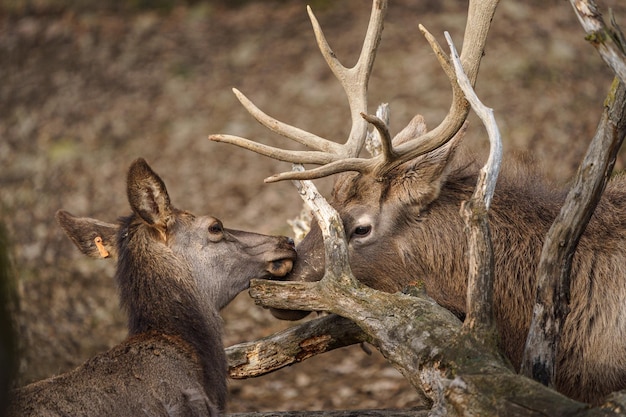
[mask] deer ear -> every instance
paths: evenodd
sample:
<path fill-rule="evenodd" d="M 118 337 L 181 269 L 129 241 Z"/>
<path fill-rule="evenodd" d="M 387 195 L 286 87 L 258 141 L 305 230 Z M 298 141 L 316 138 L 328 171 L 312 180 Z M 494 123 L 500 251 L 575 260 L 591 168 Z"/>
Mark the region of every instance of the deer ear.
<path fill-rule="evenodd" d="M 82 253 L 93 258 L 117 258 L 118 253 L 117 251 L 116 240 L 118 229 L 118 225 L 103 222 L 95 219 L 83 217 L 76 217 L 65 211 L 59 210 L 56 214 L 56 220 L 67 235 L 79 249 Z"/>
<path fill-rule="evenodd" d="M 164 183 L 160 177 L 151 169 L 144 159 L 138 158 L 130 167 L 127 180 L 127 192 L 130 205 L 133 211 L 149 225 L 158 229 L 163 235 L 167 229 L 167 224 L 171 216 L 172 210 L 169 196 Z"/>
<path fill-rule="evenodd" d="M 407 126 L 394 137 L 392 141 L 393 146 L 395 147 L 416 138 L 421 136 L 427 133 L 427 127 L 423 116 L 418 114 L 419 115 L 414 116 Z"/>
<path fill-rule="evenodd" d="M 465 124 L 455 136 L 442 146 L 428 153 L 415 158 L 403 164 L 397 168 L 397 176 L 395 176 L 394 187 L 400 187 L 397 193 L 403 203 L 421 208 L 429 204 L 438 197 L 442 186 L 446 180 L 450 170 L 450 163 L 466 131 Z M 425 124 L 415 117 L 407 127 L 394 138 L 394 146 L 397 139 L 410 141 L 413 133 L 425 133 Z"/>

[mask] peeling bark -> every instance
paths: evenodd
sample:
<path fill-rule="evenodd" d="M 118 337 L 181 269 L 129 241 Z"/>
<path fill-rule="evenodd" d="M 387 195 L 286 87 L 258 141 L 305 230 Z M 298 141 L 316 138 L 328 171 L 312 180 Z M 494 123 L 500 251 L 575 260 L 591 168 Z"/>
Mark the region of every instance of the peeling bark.
<path fill-rule="evenodd" d="M 597 5 L 594 0 L 569 0 L 583 28 L 587 34 L 586 38 L 598 51 L 602 58 L 622 82 L 626 84 L 626 45 L 625 38 L 623 34 L 612 17 L 609 26 L 607 26 Z"/>
<path fill-rule="evenodd" d="M 313 356 L 338 348 L 367 341 L 367 337 L 356 324 L 345 318 L 334 315 L 329 315 L 305 323 L 256 341 L 239 344 L 226 349 L 228 360 L 230 377 L 236 379 L 255 377 L 272 372 L 279 369 L 307 359 Z"/>

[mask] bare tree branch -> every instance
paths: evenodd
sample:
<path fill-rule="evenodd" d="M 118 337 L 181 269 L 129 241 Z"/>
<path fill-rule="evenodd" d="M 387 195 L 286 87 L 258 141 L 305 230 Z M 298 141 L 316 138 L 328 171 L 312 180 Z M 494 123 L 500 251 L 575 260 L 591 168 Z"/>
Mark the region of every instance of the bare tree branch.
<path fill-rule="evenodd" d="M 239 379 L 256 377 L 305 360 L 315 355 L 350 345 L 367 341 L 367 337 L 358 326 L 349 320 L 336 315 L 328 315 L 290 328 L 253 342 L 242 343 L 226 349 L 228 360 L 230 378 Z"/>
<path fill-rule="evenodd" d="M 326 274 L 335 277 L 350 286 L 358 287 L 359 283 L 350 271 L 347 243 L 343 227 L 343 223 L 338 213 L 321 195 L 310 181 L 307 180 L 303 181 L 293 181 L 302 198 L 312 211 L 315 218 L 322 231 L 324 240 L 326 265 Z M 304 167 L 301 165 L 294 164 L 293 171 L 304 172 Z"/>
<path fill-rule="evenodd" d="M 229 417 L 300 417 L 304 416 L 309 417 L 427 417 L 431 415 L 428 409 L 418 408 L 417 409 L 407 410 L 347 410 L 325 411 L 306 411 L 308 412 L 296 411 L 268 412 L 236 413 L 226 415 Z"/>
<path fill-rule="evenodd" d="M 580 415 L 589 410 L 589 405 L 576 402 L 534 381 L 515 374 L 493 347 L 485 345 L 463 329 L 460 321 L 447 310 L 441 307 L 424 294 L 389 294 L 367 289 L 343 292 L 339 295 L 320 296 L 321 287 L 313 287 L 306 293 L 297 291 L 295 296 L 289 288 L 297 284 L 259 280 L 252 284 L 251 295 L 263 304 L 285 308 L 308 308 L 324 304 L 318 299 L 323 298 L 328 309 L 344 314 L 358 324 L 368 335 L 372 342 L 395 367 L 416 387 L 423 388 L 434 402 L 433 415 L 447 413 L 454 415 L 516 415 L 541 416 L 550 415 L 569 416 Z M 616 415 L 619 404 L 610 408 L 594 409 L 592 415 Z M 287 305 L 283 299 L 287 294 L 291 297 Z"/>
<path fill-rule="evenodd" d="M 613 18 L 611 21 L 611 26 L 607 27 L 594 0 L 569 0 L 583 28 L 587 34 L 586 38 L 598 51 L 605 62 L 622 82 L 626 84 L 626 45 L 624 42 L 624 36 Z"/>
<path fill-rule="evenodd" d="M 479 337 L 467 330 L 479 325 L 464 326 L 450 312 L 439 306 L 424 293 L 409 295 L 384 293 L 360 286 L 353 277 L 348 266 L 332 266 L 332 262 L 342 258 L 347 263 L 347 256 L 328 258 L 325 278 L 317 284 L 289 283 L 259 280 L 252 283 L 251 294 L 258 302 L 271 307 L 294 309 L 324 309 L 351 319 L 362 329 L 381 352 L 416 388 L 423 389 L 433 401 L 432 415 L 454 414 L 459 415 L 557 415 L 561 416 L 580 415 L 617 415 L 623 408 L 622 397 L 617 396 L 600 408 L 591 408 L 587 405 L 572 400 L 532 380 L 516 375 L 499 354 L 491 339 Z M 478 213 L 470 213 L 469 217 L 484 219 L 493 189 L 483 177 L 475 194 L 482 198 Z M 341 225 L 330 219 L 321 225 L 325 235 L 333 238 L 333 249 L 345 250 L 346 240 L 335 238 L 343 232 Z M 484 270 L 484 285 L 490 285 L 489 257 L 470 260 Z M 311 182 L 301 182 L 301 195 L 309 195 L 310 201 L 321 201 Z M 478 243 L 489 246 L 488 229 L 479 226 L 476 240 L 471 240 L 472 245 Z M 475 308 L 480 320 L 485 313 L 489 321 L 489 308 L 481 312 L 480 302 L 475 302 Z M 625 97 L 621 87 L 613 96 L 619 101 Z M 491 136 L 496 123 L 486 122 Z M 475 248 L 471 250 L 472 258 L 481 252 Z M 486 167 L 481 177 L 488 176 Z M 498 145 L 493 145 L 496 155 Z M 624 131 L 616 128 L 613 124 L 613 130 Z"/>
<path fill-rule="evenodd" d="M 613 169 L 616 156 L 626 133 L 626 90 L 623 83 L 616 79 L 613 84 L 605 102 L 605 107 L 595 135 L 591 142 L 586 155 L 577 173 L 573 186 L 568 195 L 559 215 L 548 232 L 542 251 L 538 272 L 537 297 L 533 312 L 533 318 L 526 344 L 521 372 L 549 386 L 553 386 L 556 373 L 556 353 L 558 349 L 560 329 L 569 312 L 570 290 L 570 273 L 574 254 L 581 236 L 602 194 Z"/>
<path fill-rule="evenodd" d="M 486 344 L 489 339 L 495 348 L 497 334 L 493 309 L 494 258 L 488 221 L 488 211 L 493 197 L 502 159 L 502 146 L 500 134 L 492 109 L 487 107 L 480 101 L 463 69 L 457 52 L 450 36 L 446 31 L 445 36 L 451 52 L 451 58 L 454 68 L 458 84 L 475 113 L 479 116 L 487 130 L 490 143 L 490 152 L 487 162 L 480 172 L 474 193 L 469 201 L 465 202 L 461 209 L 461 214 L 465 222 L 469 251 L 469 269 L 467 297 L 467 315 L 464 325 L 469 331 L 473 331 L 475 336 L 483 338 Z"/>

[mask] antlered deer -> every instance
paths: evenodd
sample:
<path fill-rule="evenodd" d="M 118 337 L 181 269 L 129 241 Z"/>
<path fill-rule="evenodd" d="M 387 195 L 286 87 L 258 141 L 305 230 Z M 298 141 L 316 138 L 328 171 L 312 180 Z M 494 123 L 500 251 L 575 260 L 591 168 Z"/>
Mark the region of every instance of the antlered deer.
<path fill-rule="evenodd" d="M 250 278 L 283 276 L 289 272 L 295 259 L 294 241 L 285 237 L 276 237 L 226 229 L 218 219 L 210 216 L 197 216 L 172 206 L 164 183 L 143 160 L 139 159 L 130 166 L 127 184 L 128 199 L 133 212 L 130 216 L 122 218 L 117 225 L 88 218 L 76 218 L 64 211 L 57 212 L 57 221 L 79 249 L 91 257 L 117 257 L 116 278 L 120 292 L 122 305 L 128 316 L 129 337 L 107 352 L 97 355 L 73 371 L 14 390 L 10 415 L 21 416 L 39 415 L 130 416 L 213 416 L 224 409 L 226 401 L 226 361 L 221 338 L 221 319 L 218 312 L 249 285 Z"/>
<path fill-rule="evenodd" d="M 354 68 L 345 68 L 331 51 L 314 16 L 309 11 L 320 50 L 346 92 L 351 110 L 352 129 L 345 144 L 341 145 L 280 122 L 263 113 L 239 92 L 235 93 L 246 109 L 259 121 L 272 130 L 309 147 L 313 151 L 289 151 L 273 148 L 230 135 L 212 135 L 210 139 L 234 144 L 277 159 L 296 163 L 322 165 L 314 169 L 281 173 L 266 180 L 311 179 L 341 173 L 336 179 L 331 203 L 341 215 L 349 244 L 351 270 L 362 283 L 383 291 L 396 292 L 412 282 L 422 282 L 430 297 L 463 318 L 466 308 L 468 266 L 466 237 L 459 209 L 462 202 L 469 199 L 476 183 L 478 167 L 456 152 L 468 111 L 468 105 L 453 76 L 449 61 L 431 35 L 421 28 L 435 51 L 453 87 L 453 100 L 449 114 L 437 128 L 429 132 L 419 114 L 392 140 L 386 122 L 367 114 L 367 83 L 380 36 L 386 1 L 374 0 L 370 22 L 360 58 Z M 570 313 L 563 327 L 558 353 L 557 390 L 576 399 L 594 403 L 610 392 L 626 387 L 626 179 L 619 177 L 610 182 L 581 240 L 573 262 Z M 501 175 L 490 210 L 490 223 L 495 261 L 494 310 L 503 350 L 519 370 L 536 294 L 536 272 L 544 238 L 565 197 L 564 191 L 552 189 L 523 166 L 513 167 L 509 164 Z M 497 1 L 470 1 L 461 59 L 470 81 L 474 82 Z M 320 280 L 324 272 L 323 236 L 314 224 L 312 230 L 298 246 L 299 259 L 287 279 L 309 281 Z M 367 138 L 367 122 L 374 124 L 383 150 L 370 159 L 358 157 Z M 296 320 L 304 315 L 300 312 L 273 310 L 276 317 Z"/>

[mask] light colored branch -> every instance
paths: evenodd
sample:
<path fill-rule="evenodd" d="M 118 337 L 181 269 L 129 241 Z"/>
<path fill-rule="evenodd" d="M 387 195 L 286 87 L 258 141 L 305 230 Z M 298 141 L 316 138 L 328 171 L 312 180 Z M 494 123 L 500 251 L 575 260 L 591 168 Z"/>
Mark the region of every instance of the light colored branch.
<path fill-rule="evenodd" d="M 352 127 L 345 145 L 344 156 L 357 156 L 362 148 L 367 134 L 367 123 L 361 118 L 360 113 L 367 113 L 367 94 L 368 84 L 383 29 L 383 23 L 387 10 L 388 0 L 372 0 L 371 12 L 367 31 L 357 63 L 351 68 L 347 68 L 340 63 L 331 49 L 316 18 L 309 7 L 307 7 L 319 48 L 329 67 L 340 82 L 346 94 L 351 114 Z"/>
<path fill-rule="evenodd" d="M 465 222 L 468 239 L 469 255 L 469 269 L 467 297 L 467 316 L 464 326 L 469 330 L 473 331 L 475 336 L 491 340 L 494 347 L 497 334 L 493 312 L 493 296 L 494 260 L 488 221 L 488 211 L 493 197 L 502 159 L 502 144 L 499 130 L 492 109 L 485 106 L 478 98 L 467 75 L 465 74 L 455 47 L 448 32 L 444 34 L 451 52 L 450 56 L 455 70 L 458 85 L 462 89 L 474 112 L 479 116 L 487 130 L 490 143 L 490 152 L 487 162 L 480 172 L 474 193 L 469 201 L 463 204 L 461 212 Z"/>
<path fill-rule="evenodd" d="M 463 91 L 472 108 L 482 121 L 487 131 L 490 144 L 490 150 L 488 159 L 485 165 L 481 170 L 479 181 L 479 185 L 476 189 L 475 194 L 476 199 L 483 201 L 486 208 L 488 210 L 492 200 L 500 169 L 502 158 L 502 145 L 501 136 L 494 116 L 493 109 L 486 106 L 480 101 L 475 92 L 472 84 L 464 71 L 455 47 L 448 32 L 445 32 L 445 36 L 451 51 L 452 61 L 454 66 L 458 84 Z"/>
<path fill-rule="evenodd" d="M 343 226 L 343 223 L 338 213 L 317 190 L 315 186 L 311 181 L 306 180 L 304 181 L 293 181 L 301 197 L 312 212 L 322 232 L 325 250 L 326 269 L 326 273 L 322 281 L 324 283 L 328 281 L 327 276 L 331 276 L 341 281 L 346 284 L 355 288 L 359 286 L 358 282 L 354 277 L 350 269 L 348 255 L 348 246 Z M 301 165 L 293 164 L 293 171 L 303 172 L 304 168 Z"/>

